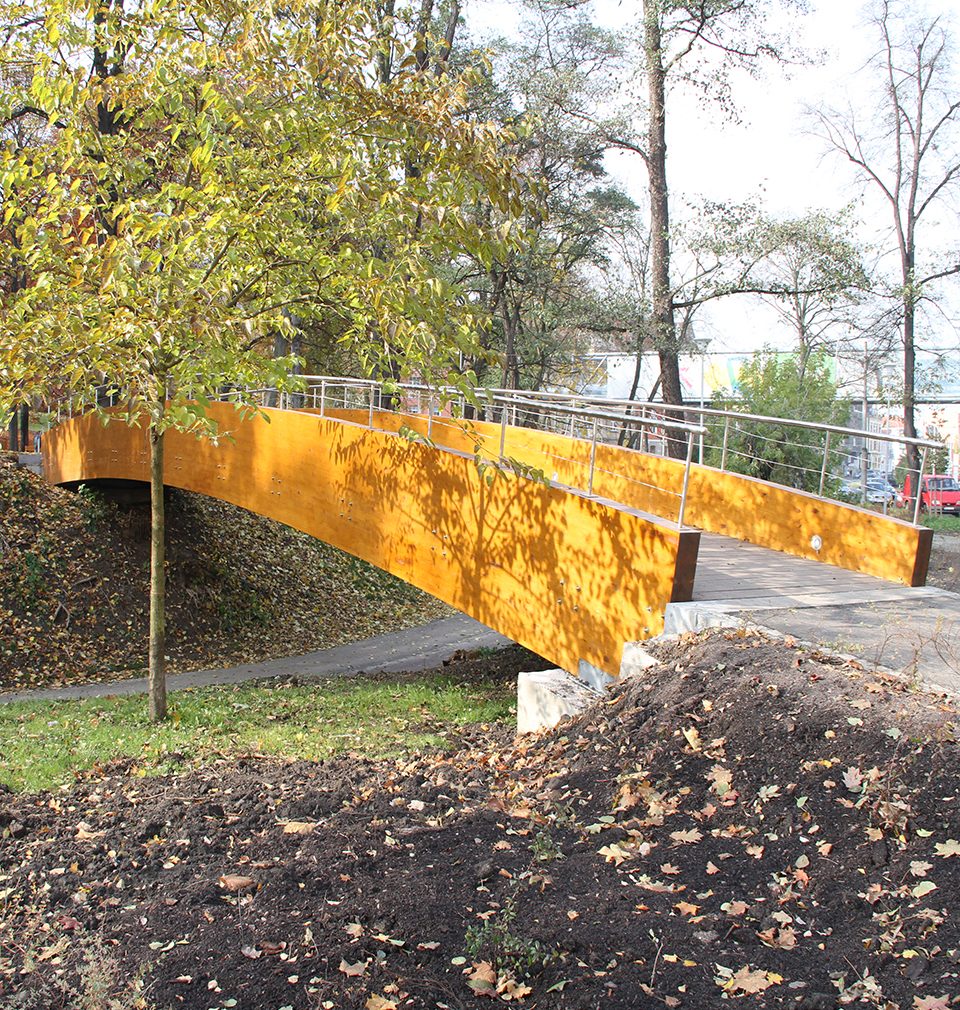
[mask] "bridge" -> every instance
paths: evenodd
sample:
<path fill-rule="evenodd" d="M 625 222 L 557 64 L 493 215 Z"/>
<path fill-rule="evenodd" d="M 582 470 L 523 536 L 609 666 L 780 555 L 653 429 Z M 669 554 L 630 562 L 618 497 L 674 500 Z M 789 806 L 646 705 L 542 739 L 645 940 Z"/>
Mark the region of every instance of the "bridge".
<path fill-rule="evenodd" d="M 436 392 L 419 386 L 383 389 L 375 382 L 308 376 L 306 393 L 260 392 L 261 413 L 243 419 L 229 395 L 209 408 L 223 435 L 213 442 L 170 430 L 165 451 L 164 484 L 224 500 L 308 533 L 402 578 L 567 669 L 599 682 L 618 674 L 625 642 L 655 637 L 686 608 L 809 605 L 820 599 L 893 599 L 906 588 L 924 585 L 931 543 L 930 529 L 827 497 L 829 471 L 842 440 L 864 433 L 819 425 L 823 448 L 818 495 L 732 472 L 726 466 L 728 433 L 748 416 L 687 407 L 673 414 L 662 404 L 622 404 L 512 391 L 486 391 L 480 409 L 456 402 L 441 411 Z M 43 440 L 43 468 L 49 481 L 60 484 L 149 480 L 149 453 L 145 432 L 80 411 L 57 424 Z M 720 466 L 703 463 L 713 437 Z M 819 427 L 783 420 L 787 431 Z M 671 441 L 683 449 L 679 460 L 666 453 Z"/>

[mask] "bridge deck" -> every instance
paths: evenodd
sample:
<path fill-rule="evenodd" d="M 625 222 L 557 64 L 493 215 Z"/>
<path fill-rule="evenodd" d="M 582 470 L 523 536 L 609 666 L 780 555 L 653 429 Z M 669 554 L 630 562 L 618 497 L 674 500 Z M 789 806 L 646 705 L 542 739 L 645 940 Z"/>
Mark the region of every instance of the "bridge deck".
<path fill-rule="evenodd" d="M 790 556 L 777 551 L 716 534 L 702 533 L 694 584 L 693 601 L 753 604 L 766 607 L 812 606 L 825 602 L 834 602 L 845 597 L 859 601 L 910 595 L 909 591 L 888 581 L 821 562 Z"/>

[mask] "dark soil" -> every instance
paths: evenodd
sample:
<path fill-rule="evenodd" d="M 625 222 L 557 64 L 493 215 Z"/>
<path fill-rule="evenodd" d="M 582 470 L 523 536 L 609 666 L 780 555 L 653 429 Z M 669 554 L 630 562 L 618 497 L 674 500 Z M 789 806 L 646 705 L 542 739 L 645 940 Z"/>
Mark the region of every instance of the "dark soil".
<path fill-rule="evenodd" d="M 0 806 L 0 894 L 4 900 L 0 1002 L 6 1007 L 135 1007 L 264 1010 L 468 1008 L 500 999 L 533 1008 L 714 1008 L 739 999 L 746 1006 L 823 1010 L 840 1006 L 937 1010 L 960 1004 L 960 833 L 957 710 L 948 700 L 758 635 L 717 632 L 661 646 L 661 664 L 619 686 L 585 715 L 543 736 L 515 741 L 508 729 L 479 726 L 465 733 L 457 750 L 378 762 L 348 757 L 321 764 L 280 764 L 251 756 L 176 776 L 144 780 L 120 766 L 51 795 L 5 795 Z M 464 674 L 504 660 L 476 658 Z"/>
<path fill-rule="evenodd" d="M 960 591 L 960 532 L 952 533 L 938 531 L 934 535 L 927 584 L 955 592 Z"/>
<path fill-rule="evenodd" d="M 451 612 L 444 605 L 401 581 L 302 533 L 230 505 L 201 496 L 170 491 L 167 512 L 168 542 L 167 652 L 171 671 L 223 666 L 303 653 L 426 622 Z M 120 508 L 93 491 L 72 492 L 54 487 L 0 455 L 0 691 L 117 678 L 146 664 L 149 564 L 149 507 Z"/>

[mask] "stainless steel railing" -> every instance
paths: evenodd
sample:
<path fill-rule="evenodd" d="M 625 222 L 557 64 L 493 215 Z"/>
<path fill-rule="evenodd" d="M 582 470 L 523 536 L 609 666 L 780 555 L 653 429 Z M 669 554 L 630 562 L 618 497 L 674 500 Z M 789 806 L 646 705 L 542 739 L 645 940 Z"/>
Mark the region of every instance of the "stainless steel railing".
<path fill-rule="evenodd" d="M 749 466 L 742 469 L 736 463 L 764 462 L 770 457 L 757 453 L 746 453 L 734 447 L 736 436 L 745 433 L 755 441 L 773 444 L 780 450 L 796 450 L 816 459 L 816 465 L 781 462 L 780 467 L 801 479 L 790 481 L 765 478 L 772 482 L 813 491 L 820 497 L 844 498 L 843 492 L 830 494 L 828 483 L 838 465 L 856 462 L 860 477 L 859 494 L 846 495 L 846 500 L 858 497 L 867 500 L 867 468 L 864 447 L 869 441 L 916 447 L 920 457 L 915 486 L 921 487 L 927 467 L 928 452 L 939 447 L 938 442 L 895 434 L 801 420 L 710 408 L 695 404 L 673 405 L 657 402 L 607 399 L 574 394 L 539 392 L 533 394 L 522 392 L 522 397 L 587 406 L 600 403 L 609 409 L 619 408 L 631 412 L 639 411 L 641 416 L 682 417 L 697 420 L 705 433 L 700 437 L 698 463 L 708 462 L 720 469 L 751 473 Z M 769 426 L 810 434 L 816 438 L 800 441 L 765 433 L 764 428 Z M 912 522 L 917 524 L 922 501 L 921 496 L 915 495 L 912 504 Z M 515 395 L 513 391 L 497 390 L 497 394 L 506 397 Z M 861 447 L 849 446 L 849 441 L 861 441 Z M 884 492 L 882 503 L 886 512 L 887 496 Z"/>
<path fill-rule="evenodd" d="M 674 455 L 684 462 L 681 492 L 660 487 L 656 490 L 677 497 L 676 521 L 682 527 L 686 510 L 689 475 L 696 448 L 699 463 L 753 475 L 761 465 L 770 468 L 765 480 L 807 490 L 820 496 L 838 498 L 836 470 L 858 453 L 850 442 L 883 442 L 916 447 L 920 457 L 916 486 L 921 486 L 929 449 L 937 448 L 937 442 L 836 425 L 722 410 L 691 404 L 676 406 L 657 402 L 607 399 L 576 394 L 479 388 L 469 400 L 461 390 L 349 377 L 311 375 L 295 377 L 300 388 L 294 392 L 265 388 L 224 388 L 217 398 L 289 410 L 307 409 L 325 416 L 344 410 L 363 412 L 366 427 L 376 428 L 379 415 L 401 411 L 427 418 L 427 439 L 432 439 L 434 426 L 462 426 L 472 418 L 500 424 L 499 453 L 489 457 L 501 466 L 512 463 L 505 455 L 508 427 L 525 427 L 566 435 L 589 442 L 589 462 L 581 490 L 592 495 L 598 471 L 597 445 L 613 443 L 654 455 Z M 57 417 L 115 404 L 123 396 L 114 386 L 107 386 L 82 400 L 67 399 L 56 405 Z M 918 523 L 922 496 L 916 495 L 912 504 L 912 521 Z M 866 468 L 861 457 L 861 486 L 866 501 Z M 558 462 L 579 464 L 583 461 L 557 456 Z M 882 496 L 886 512 L 887 493 Z"/>

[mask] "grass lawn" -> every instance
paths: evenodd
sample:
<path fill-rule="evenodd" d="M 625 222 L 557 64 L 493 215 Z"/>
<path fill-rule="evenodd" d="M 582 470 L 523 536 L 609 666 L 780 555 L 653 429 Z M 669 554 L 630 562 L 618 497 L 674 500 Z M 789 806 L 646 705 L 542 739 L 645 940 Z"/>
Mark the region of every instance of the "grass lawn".
<path fill-rule="evenodd" d="M 145 696 L 102 698 L 79 701 L 26 702 L 0 706 L 0 782 L 16 790 L 49 789 L 117 759 L 133 759 L 141 774 L 156 774 L 224 755 L 258 754 L 292 758 L 319 759 L 347 750 L 373 757 L 424 747 L 442 747 L 449 733 L 469 723 L 489 723 L 509 718 L 515 710 L 515 684 L 501 679 L 471 679 L 468 683 L 440 672 L 392 679 L 362 677 L 326 680 L 299 686 L 269 682 L 181 691 L 171 695 L 171 718 L 160 726 L 148 722 Z"/>
<path fill-rule="evenodd" d="M 935 515 L 921 514 L 920 521 L 922 525 L 932 529 L 936 532 L 949 533 L 960 533 L 960 517 L 949 515 Z"/>

